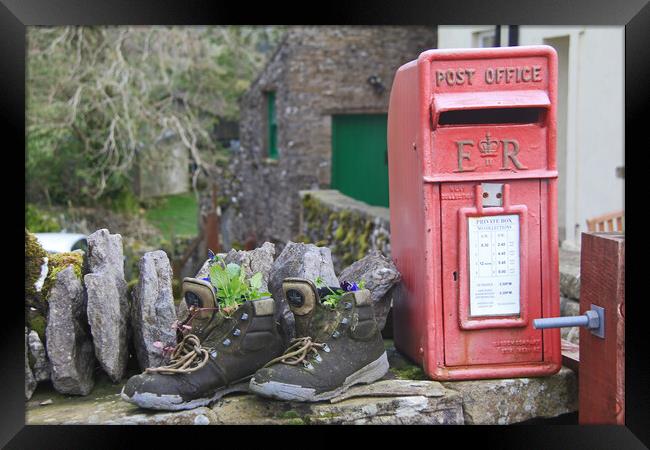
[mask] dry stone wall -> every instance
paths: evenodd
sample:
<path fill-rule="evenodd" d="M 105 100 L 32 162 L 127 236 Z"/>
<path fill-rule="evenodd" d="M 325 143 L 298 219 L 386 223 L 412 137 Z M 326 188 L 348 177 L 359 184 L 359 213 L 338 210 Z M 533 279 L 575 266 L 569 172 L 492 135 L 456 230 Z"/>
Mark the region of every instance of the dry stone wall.
<path fill-rule="evenodd" d="M 299 238 L 303 241 L 327 246 L 331 249 L 334 266 L 338 270 L 364 257 L 370 252 L 377 251 L 389 258 L 391 254 L 390 247 L 390 221 L 388 208 L 371 206 L 346 196 L 335 190 L 308 190 L 299 192 L 301 200 L 300 223 L 299 229 L 300 233 Z"/>

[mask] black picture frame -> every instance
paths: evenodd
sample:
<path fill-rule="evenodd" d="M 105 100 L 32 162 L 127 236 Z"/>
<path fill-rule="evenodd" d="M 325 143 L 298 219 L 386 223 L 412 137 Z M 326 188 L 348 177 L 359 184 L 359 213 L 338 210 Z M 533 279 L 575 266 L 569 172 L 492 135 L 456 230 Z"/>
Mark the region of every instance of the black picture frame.
<path fill-rule="evenodd" d="M 17 216 L 24 215 L 15 187 L 21 177 L 10 165 L 25 149 L 25 26 L 56 25 L 169 25 L 289 23 L 300 24 L 431 24 L 612 25 L 625 27 L 625 141 L 628 172 L 625 183 L 626 234 L 631 235 L 633 244 L 627 251 L 626 297 L 631 299 L 626 306 L 626 426 L 420 427 L 408 430 L 383 427 L 344 428 L 324 435 L 337 447 L 350 433 L 369 432 L 381 438 L 399 432 L 397 440 L 412 445 L 437 446 L 443 436 L 459 444 L 474 440 L 484 448 L 608 448 L 643 448 L 650 443 L 650 370 L 647 350 L 646 291 L 641 272 L 646 266 L 637 262 L 644 256 L 647 241 L 641 228 L 645 189 L 640 184 L 649 165 L 645 162 L 648 144 L 647 128 L 650 70 L 650 7 L 645 0 L 628 1 L 624 3 L 601 0 L 566 0 L 543 3 L 531 0 L 517 2 L 476 0 L 459 2 L 347 2 L 337 5 L 314 3 L 241 2 L 229 4 L 205 1 L 111 0 L 96 2 L 73 0 L 0 0 L 0 121 L 4 126 L 4 174 L 0 179 L 3 184 L 7 208 L 14 208 Z M 3 312 L 4 326 L 0 327 L 0 344 L 3 350 L 0 390 L 1 405 L 0 444 L 9 448 L 92 448 L 135 447 L 132 435 L 144 433 L 168 443 L 186 446 L 194 440 L 187 433 L 171 427 L 153 430 L 149 427 L 57 426 L 25 426 L 24 375 L 23 344 L 23 306 L 19 292 L 12 292 L 18 278 L 17 258 L 6 258 L 4 283 L 6 287 Z M 274 441 L 300 447 L 313 445 L 313 432 L 323 432 L 322 428 L 311 426 L 304 439 L 297 430 L 289 437 L 281 427 L 265 427 L 263 440 L 244 439 L 245 445 L 266 445 Z M 222 445 L 220 440 L 232 432 L 213 427 L 203 427 L 202 431 L 213 435 L 204 442 Z M 10 227 L 13 235 L 5 241 L 15 245 L 17 253 L 22 245 L 12 232 L 21 233 L 17 225 Z M 6 220 L 14 223 L 12 212 L 6 209 Z M 289 10 L 298 16 L 288 19 Z"/>

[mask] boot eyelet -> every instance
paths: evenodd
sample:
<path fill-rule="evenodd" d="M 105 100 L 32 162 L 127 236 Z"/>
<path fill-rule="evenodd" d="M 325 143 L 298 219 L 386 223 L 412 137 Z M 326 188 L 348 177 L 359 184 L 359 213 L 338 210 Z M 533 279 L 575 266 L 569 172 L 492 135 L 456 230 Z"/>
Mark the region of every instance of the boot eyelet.
<path fill-rule="evenodd" d="M 306 369 L 311 370 L 315 367 L 310 363 L 307 361 L 303 361 L 303 365 Z"/>
<path fill-rule="evenodd" d="M 327 353 L 329 353 L 331 351 L 330 347 L 326 344 L 323 345 L 323 350 Z"/>
<path fill-rule="evenodd" d="M 234 335 L 232 336 L 240 336 L 241 334 L 241 330 L 239 329 L 235 329 L 232 334 Z"/>
<path fill-rule="evenodd" d="M 226 339 L 221 343 L 225 346 L 229 346 L 231 344 L 231 340 L 230 339 Z"/>
<path fill-rule="evenodd" d="M 215 350 L 213 350 L 210 352 L 210 356 L 213 358 L 216 358 L 218 354 L 219 353 Z"/>
<path fill-rule="evenodd" d="M 243 313 L 240 318 L 240 320 L 244 321 L 248 320 L 248 316 L 249 317 L 247 313 Z"/>
<path fill-rule="evenodd" d="M 346 302 L 344 303 L 344 307 L 346 310 L 350 310 L 352 308 L 352 304 L 350 302 Z"/>
<path fill-rule="evenodd" d="M 349 322 L 348 318 L 343 318 L 340 323 L 343 325 L 347 325 Z"/>
<path fill-rule="evenodd" d="M 316 354 L 314 358 L 316 362 L 317 361 L 318 362 L 322 362 L 322 357 L 318 354 Z"/>
<path fill-rule="evenodd" d="M 338 338 L 341 334 L 337 329 L 332 335 L 333 338 Z"/>

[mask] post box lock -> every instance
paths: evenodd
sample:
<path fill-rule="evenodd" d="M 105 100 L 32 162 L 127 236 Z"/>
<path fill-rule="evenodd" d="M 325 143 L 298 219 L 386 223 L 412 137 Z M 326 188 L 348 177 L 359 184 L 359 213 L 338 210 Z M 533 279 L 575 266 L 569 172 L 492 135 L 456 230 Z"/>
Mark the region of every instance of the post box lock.
<path fill-rule="evenodd" d="M 482 207 L 499 207 L 503 206 L 503 184 L 495 183 L 481 183 L 482 193 Z"/>

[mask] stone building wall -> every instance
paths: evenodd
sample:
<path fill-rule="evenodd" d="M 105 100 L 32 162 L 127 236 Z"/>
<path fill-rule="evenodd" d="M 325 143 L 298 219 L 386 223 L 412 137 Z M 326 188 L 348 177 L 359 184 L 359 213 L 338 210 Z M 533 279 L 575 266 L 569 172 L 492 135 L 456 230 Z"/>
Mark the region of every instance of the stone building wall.
<path fill-rule="evenodd" d="M 436 27 L 328 26 L 324 27 L 292 27 L 265 68 L 241 101 L 240 150 L 234 154 L 231 167 L 235 180 L 228 188 L 229 205 L 223 209 L 222 224 L 230 240 L 226 246 L 243 242 L 253 237 L 259 242 L 267 240 L 281 245 L 297 236 L 299 232 L 300 189 L 328 189 L 330 182 L 331 160 L 331 115 L 343 113 L 386 113 L 394 74 L 401 65 L 416 58 L 422 51 L 436 47 Z M 276 103 L 278 159 L 270 160 L 267 153 L 267 103 L 264 92 L 275 91 Z M 372 76 L 378 77 L 386 89 L 378 93 L 367 80 Z"/>
<path fill-rule="evenodd" d="M 139 152 L 134 180 L 134 190 L 140 199 L 184 193 L 190 191 L 189 155 L 187 150 L 175 133 L 169 132 L 164 138 L 154 143 L 150 147 L 143 149 Z"/>

